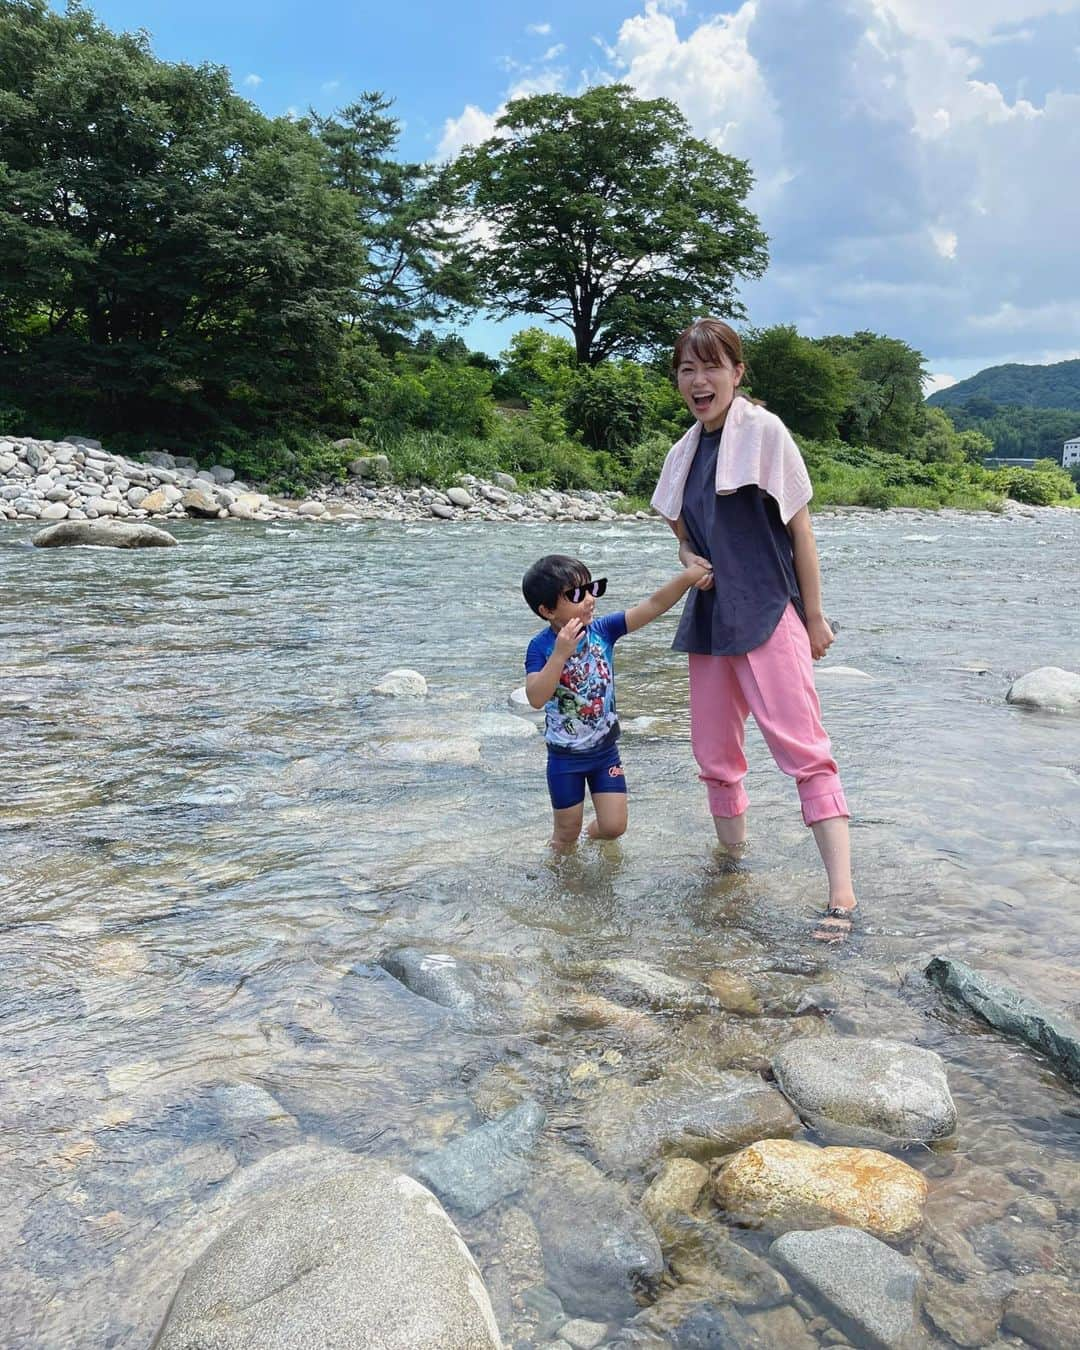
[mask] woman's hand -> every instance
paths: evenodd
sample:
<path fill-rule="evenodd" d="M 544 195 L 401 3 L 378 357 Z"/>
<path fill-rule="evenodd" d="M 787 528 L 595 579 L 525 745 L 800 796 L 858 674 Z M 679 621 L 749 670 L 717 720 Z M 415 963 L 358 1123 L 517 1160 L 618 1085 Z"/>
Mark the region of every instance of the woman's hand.
<path fill-rule="evenodd" d="M 704 574 L 693 583 L 697 589 L 705 591 L 714 588 L 714 577 L 711 563 L 708 559 L 696 554 L 687 541 L 681 541 L 679 549 L 679 559 L 684 568 L 692 567 L 706 569 Z"/>
<path fill-rule="evenodd" d="M 812 656 L 815 661 L 821 659 L 835 640 L 833 631 L 825 617 L 820 615 L 807 619 L 807 628 Z"/>

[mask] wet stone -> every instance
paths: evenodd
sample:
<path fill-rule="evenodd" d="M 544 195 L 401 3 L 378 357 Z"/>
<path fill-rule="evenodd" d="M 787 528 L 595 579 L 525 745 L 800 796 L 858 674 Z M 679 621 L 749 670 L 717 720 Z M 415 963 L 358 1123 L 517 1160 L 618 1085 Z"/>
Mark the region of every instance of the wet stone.
<path fill-rule="evenodd" d="M 435 1192 L 442 1201 L 464 1217 L 474 1217 L 522 1187 L 528 1179 L 531 1169 L 529 1158 L 543 1127 L 546 1113 L 534 1102 L 528 1100 L 496 1120 L 491 1121 L 418 1161 L 412 1168 L 413 1175 Z"/>

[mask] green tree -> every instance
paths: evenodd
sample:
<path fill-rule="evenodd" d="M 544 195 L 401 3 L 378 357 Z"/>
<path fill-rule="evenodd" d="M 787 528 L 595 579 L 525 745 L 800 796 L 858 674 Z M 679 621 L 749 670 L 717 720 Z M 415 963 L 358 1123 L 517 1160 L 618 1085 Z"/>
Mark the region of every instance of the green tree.
<path fill-rule="evenodd" d="M 79 5 L 58 16 L 41 0 L 5 0 L 0 18 L 0 382 L 19 389 L 21 403 L 104 430 L 163 430 L 174 440 L 215 431 L 223 422 L 260 423 L 314 414 L 341 373 L 340 316 L 361 262 L 351 200 L 326 185 L 321 144 L 301 125 L 266 118 L 232 92 L 224 69 L 167 64 L 154 58 L 144 35 L 113 35 Z"/>
<path fill-rule="evenodd" d="M 821 346 L 799 335 L 794 327 L 781 325 L 750 333 L 744 339 L 749 384 L 755 397 L 759 398 L 795 432 L 821 440 L 835 439 L 839 421 L 849 402 L 855 380 L 851 366 Z"/>
<path fill-rule="evenodd" d="M 539 399 L 563 400 L 571 387 L 575 372 L 575 354 L 573 346 L 568 340 L 536 327 L 528 327 L 514 334 L 507 349 L 501 354 L 503 369 L 495 384 L 496 397 L 519 398 L 531 403 Z"/>
<path fill-rule="evenodd" d="M 924 428 L 924 409 L 922 385 L 925 374 L 923 354 L 901 340 L 860 330 L 852 336 L 832 336 L 816 340 L 817 344 L 849 365 L 853 376 L 852 390 L 839 424 L 840 438 L 855 444 L 865 444 L 898 453 L 905 453 Z"/>
<path fill-rule="evenodd" d="M 714 310 L 738 317 L 736 285 L 739 278 L 761 276 L 767 261 L 766 238 L 744 203 L 753 179 L 747 164 L 692 136 L 684 115 L 669 100 L 639 100 L 626 85 L 594 88 L 577 97 L 547 94 L 512 101 L 498 122 L 495 137 L 462 153 L 451 171 L 466 195 L 468 213 L 477 228 L 472 251 L 477 278 L 492 316 L 542 315 L 572 331 L 577 361 L 593 366 L 615 355 L 629 356 L 668 343 L 695 314 Z"/>
<path fill-rule="evenodd" d="M 584 366 L 578 369 L 564 405 L 564 415 L 568 429 L 577 433 L 590 449 L 607 451 L 628 462 L 630 448 L 640 439 L 650 407 L 643 368 L 634 361 L 604 362 L 594 367 Z"/>
<path fill-rule="evenodd" d="M 462 252 L 460 231 L 451 224 L 454 196 L 450 176 L 424 164 L 400 162 L 393 157 L 400 135 L 400 122 L 388 114 L 393 101 L 373 90 L 331 117 L 310 116 L 326 151 L 329 183 L 351 196 L 367 254 L 355 282 L 351 317 L 392 346 L 394 336 L 411 333 L 419 323 L 440 321 L 471 306 L 475 291 Z"/>

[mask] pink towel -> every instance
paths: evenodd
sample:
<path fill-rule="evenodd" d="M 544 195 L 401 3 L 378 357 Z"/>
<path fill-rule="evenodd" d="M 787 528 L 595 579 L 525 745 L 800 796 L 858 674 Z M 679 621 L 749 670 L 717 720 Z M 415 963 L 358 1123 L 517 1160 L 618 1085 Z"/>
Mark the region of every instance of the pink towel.
<path fill-rule="evenodd" d="M 716 490 L 718 494 L 729 493 L 749 484 L 756 484 L 776 499 L 784 525 L 812 498 L 812 487 L 801 453 L 784 424 L 776 415 L 740 396 L 734 399 L 724 423 L 717 455 Z M 651 504 L 666 520 L 677 520 L 681 512 L 686 480 L 700 440 L 702 423 L 696 422 L 668 453 Z"/>

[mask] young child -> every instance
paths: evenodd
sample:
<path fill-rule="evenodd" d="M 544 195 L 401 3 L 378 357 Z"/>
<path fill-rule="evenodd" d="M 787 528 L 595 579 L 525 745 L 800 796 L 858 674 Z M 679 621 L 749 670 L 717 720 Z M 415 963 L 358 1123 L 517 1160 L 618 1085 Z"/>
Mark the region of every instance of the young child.
<path fill-rule="evenodd" d="M 696 421 L 667 456 L 652 503 L 678 537 L 681 562 L 707 564 L 712 569 L 690 594 L 673 646 L 689 654 L 691 738 L 721 846 L 736 855 L 745 845 L 747 798 L 742 782 L 748 767 L 743 752 L 745 719 L 752 712 L 779 767 L 796 779 L 804 821 L 812 829 L 828 875 L 829 904 L 814 933 L 820 941 L 840 941 L 851 929 L 856 902 L 851 879 L 847 804 L 821 717 L 811 666 L 833 643 L 833 633 L 823 611 L 818 556 L 807 504 L 813 492 L 801 454 L 780 419 L 739 393 L 744 367 L 739 336 L 719 319 L 700 319 L 678 337 L 672 361 L 679 390 Z"/>
<path fill-rule="evenodd" d="M 587 828 L 592 839 L 615 839 L 624 833 L 627 821 L 626 785 L 617 745 L 620 732 L 615 703 L 613 652 L 615 642 L 667 612 L 688 590 L 709 575 L 709 564 L 697 558 L 646 600 L 626 611 L 595 618 L 595 604 L 606 593 L 606 578 L 594 579 L 584 563 L 564 555 L 548 555 L 535 562 L 526 573 L 521 586 L 528 605 L 548 626 L 530 641 L 525 658 L 527 698 L 532 707 L 546 711 L 547 777 L 554 818 L 552 848 L 564 853 L 579 839 L 583 818 L 585 789 L 588 784 L 596 817 Z"/>

